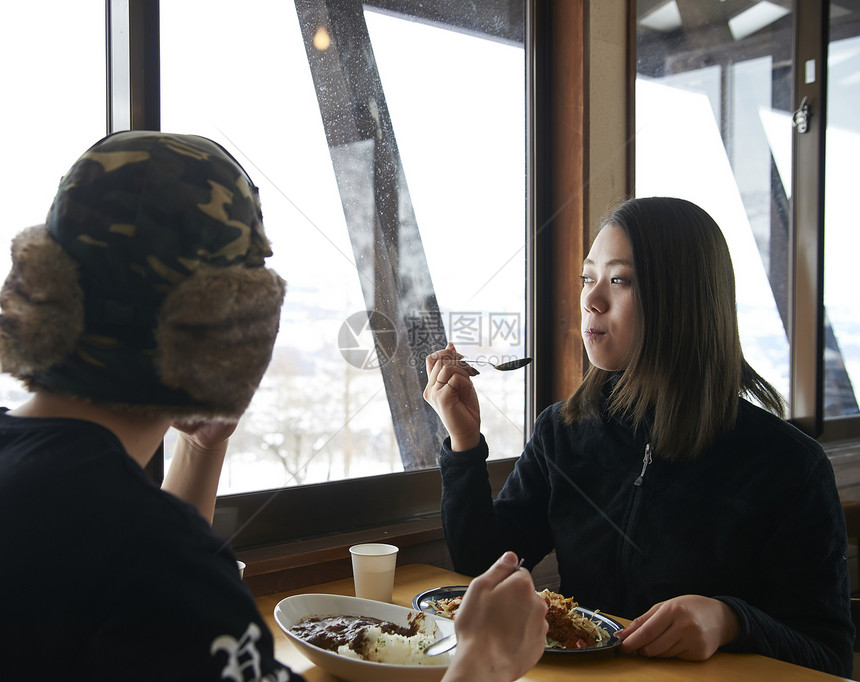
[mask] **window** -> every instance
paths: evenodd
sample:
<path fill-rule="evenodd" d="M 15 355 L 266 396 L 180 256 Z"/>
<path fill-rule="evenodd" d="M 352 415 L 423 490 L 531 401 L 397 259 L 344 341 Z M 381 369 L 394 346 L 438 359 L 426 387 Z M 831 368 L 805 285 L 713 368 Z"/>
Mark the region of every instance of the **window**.
<path fill-rule="evenodd" d="M 858 137 L 857 42 L 858 13 L 833 5 L 829 60 L 814 58 L 826 50 L 815 31 L 815 19 L 823 26 L 827 2 L 819 16 L 799 15 L 791 2 L 758 2 L 712 3 L 694 8 L 671 1 L 637 0 L 636 195 L 676 195 L 698 203 L 713 216 L 726 235 L 735 265 L 741 338 L 747 360 L 791 401 L 792 416 L 815 435 L 821 432 L 821 420 L 858 414 L 860 348 L 856 342 L 860 327 L 848 260 L 856 251 L 857 243 L 845 185 L 852 174 L 850 158 Z M 815 171 L 822 158 L 814 138 L 793 125 L 793 114 L 800 106 L 809 87 L 812 116 L 827 122 L 826 172 L 824 190 L 826 211 L 823 223 L 816 219 L 819 174 Z M 814 259 L 824 241 L 823 300 L 817 272 L 805 279 L 801 260 Z M 792 178 L 797 166 L 814 169 L 805 178 Z M 817 395 L 811 416 L 804 405 L 807 395 Z M 817 3 L 802 4 L 803 12 L 813 12 Z M 802 300 L 812 300 L 809 310 L 801 311 Z M 826 109 L 818 92 L 828 94 Z M 799 207 L 812 205 L 811 217 Z M 809 371 L 820 364 L 824 371 Z"/>
<path fill-rule="evenodd" d="M 513 14 L 519 3 L 491 3 L 478 15 L 458 4 L 438 4 L 443 14 L 419 16 L 351 2 L 256 1 L 237 13 L 235 2 L 200 1 L 161 4 L 161 129 L 204 134 L 225 144 L 260 186 L 265 220 L 275 255 L 271 265 L 289 281 L 274 361 L 231 443 L 219 493 L 235 493 L 435 467 L 444 428 L 423 400 L 424 356 L 451 340 L 470 358 L 507 359 L 525 352 L 525 71 L 521 21 L 500 33 L 484 29 Z M 525 374 L 489 371 L 477 378 L 485 423 L 499 435 L 493 457 L 518 456 L 525 434 Z"/>
<path fill-rule="evenodd" d="M 0 89 L 4 94 L 4 105 L 0 118 L 4 134 L 4 160 L 0 172 L 4 199 L 3 220 L 0 229 L 0 277 L 4 281 L 10 265 L 8 245 L 12 237 L 26 227 L 44 222 L 62 175 L 88 146 L 104 135 L 106 130 L 105 65 L 105 24 L 103 0 L 84 0 L 74 3 L 57 0 L 44 0 L 38 3 L 6 4 L 0 10 L 0 24 L 3 28 L 0 44 Z M 28 395 L 19 381 L 0 373 L 0 404 L 12 408 L 24 402 Z"/>
<path fill-rule="evenodd" d="M 856 256 L 860 251 L 860 236 L 857 229 L 857 216 L 851 201 L 854 190 L 850 180 L 855 174 L 853 169 L 860 152 L 860 12 L 849 13 L 836 3 L 830 3 L 830 38 L 828 46 L 827 115 L 825 165 L 824 303 L 826 312 L 825 401 L 825 415 L 835 417 L 857 414 L 860 395 L 860 304 L 852 282 Z"/>

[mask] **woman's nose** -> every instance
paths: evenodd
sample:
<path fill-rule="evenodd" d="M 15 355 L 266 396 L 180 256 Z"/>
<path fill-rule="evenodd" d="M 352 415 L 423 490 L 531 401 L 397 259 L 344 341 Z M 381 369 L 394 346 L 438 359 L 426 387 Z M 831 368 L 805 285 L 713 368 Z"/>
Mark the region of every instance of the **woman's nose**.
<path fill-rule="evenodd" d="M 606 298 L 602 293 L 600 286 L 596 283 L 582 290 L 581 298 L 581 304 L 584 310 L 591 312 L 605 312 L 607 308 L 607 303 Z"/>

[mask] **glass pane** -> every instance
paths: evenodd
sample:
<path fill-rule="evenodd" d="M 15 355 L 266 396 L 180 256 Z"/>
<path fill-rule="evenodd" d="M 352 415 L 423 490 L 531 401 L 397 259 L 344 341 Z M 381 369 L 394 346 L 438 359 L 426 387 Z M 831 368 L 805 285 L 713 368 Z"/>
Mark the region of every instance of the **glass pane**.
<path fill-rule="evenodd" d="M 825 364 L 825 416 L 857 415 L 860 392 L 860 304 L 853 275 L 860 246 L 856 209 L 851 198 L 856 194 L 856 160 L 860 154 L 860 12 L 832 2 L 828 67 L 828 86 L 825 167 L 825 252 L 824 297 L 827 322 Z"/>
<path fill-rule="evenodd" d="M 198 133 L 220 141 L 237 156 L 260 187 L 266 225 L 275 255 L 270 264 L 289 282 L 279 338 L 272 364 L 232 443 L 218 493 L 224 494 L 402 471 L 411 454 L 404 452 L 382 368 L 387 359 L 374 342 L 368 317 L 366 266 L 355 257 L 360 239 L 344 215 L 359 188 L 340 186 L 342 168 L 363 164 L 359 146 L 328 140 L 319 103 L 338 96 L 334 89 L 316 93 L 298 17 L 316 3 L 301 1 L 299 9 L 281 0 L 257 0 L 236 13 L 234 2 L 200 0 L 161 5 L 162 129 Z M 441 316 L 447 326 L 457 313 L 472 313 L 484 331 L 475 353 L 522 352 L 510 339 L 511 318 L 524 310 L 525 243 L 523 49 L 463 34 L 363 11 L 355 4 L 360 26 L 349 40 L 361 40 L 368 30 L 402 160 L 407 200 L 411 201 L 435 296 L 403 313 L 424 334 L 420 321 L 427 315 Z M 496 377 L 482 371 L 486 428 L 498 428 L 496 456 L 520 454 L 524 424 L 523 377 Z M 415 416 L 425 409 L 420 390 L 407 400 Z M 407 242 L 396 247 L 408 270 L 414 243 Z M 458 62 L 431 61 L 450 48 L 458 50 Z M 210 39 L 213 34 L 230 38 L 231 51 Z M 495 107 L 511 108 L 511 93 L 516 92 L 513 114 L 500 116 Z M 313 49 L 338 49 L 331 36 Z M 468 87 L 485 78 L 491 84 L 468 93 Z M 435 100 L 445 111 L 417 105 Z M 459 340 L 452 326 L 440 335 Z M 501 331 L 488 345 L 493 322 Z M 501 127 L 484 130 L 497 117 Z M 439 446 L 434 442 L 430 458 L 434 460 Z M 423 357 L 408 359 L 423 365 Z"/>
<path fill-rule="evenodd" d="M 0 185 L 3 189 L 3 219 L 0 225 L 0 279 L 5 280 L 10 265 L 8 245 L 12 237 L 23 228 L 44 222 L 61 177 L 84 151 L 106 133 L 105 0 L 41 0 L 33 3 L 4 3 L 0 9 L 0 88 L 5 104 L 0 111 L 0 127 L 4 131 L 3 162 L 0 166 Z M 2 373 L 0 377 L 0 404 L 12 408 L 24 401 L 27 395 L 18 381 Z"/>
<path fill-rule="evenodd" d="M 366 12 L 368 27 L 408 184 L 447 338 L 466 356 L 497 363 L 523 356 L 525 349 L 525 147 L 524 54 L 523 47 L 377 13 Z M 485 365 L 477 365 L 481 374 L 474 381 L 482 407 L 482 429 L 490 441 L 492 458 L 519 456 L 523 447 L 525 403 L 524 372 L 497 372 Z"/>
<path fill-rule="evenodd" d="M 789 388 L 789 350 L 787 337 L 788 207 L 790 191 L 791 129 L 790 110 L 792 24 L 789 11 L 772 3 L 684 3 L 638 0 L 636 111 L 636 196 L 676 196 L 695 202 L 709 212 L 724 232 L 732 255 L 736 278 L 740 331 L 745 357 L 751 365 L 787 397 Z"/>

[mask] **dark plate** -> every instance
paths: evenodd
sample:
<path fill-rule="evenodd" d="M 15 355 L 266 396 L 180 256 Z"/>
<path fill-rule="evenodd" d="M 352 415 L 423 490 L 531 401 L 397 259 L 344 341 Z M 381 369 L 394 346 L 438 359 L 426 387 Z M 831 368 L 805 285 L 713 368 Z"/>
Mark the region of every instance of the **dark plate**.
<path fill-rule="evenodd" d="M 610 635 L 610 639 L 604 645 L 578 649 L 546 648 L 544 652 L 563 654 L 586 654 L 612 649 L 620 645 L 620 640 L 614 635 L 624 627 L 621 623 L 601 613 L 580 607 L 576 608 L 579 613 L 597 622 Z M 459 597 L 466 593 L 467 586 L 443 586 L 424 591 L 414 596 L 412 602 L 413 608 L 443 618 L 436 610 L 432 603 L 439 599 Z"/>
<path fill-rule="evenodd" d="M 427 590 L 413 597 L 412 604 L 413 608 L 428 613 L 442 617 L 436 610 L 432 603 L 438 600 L 448 598 L 456 598 L 464 595 L 468 586 L 448 586 L 446 587 L 439 587 Z"/>

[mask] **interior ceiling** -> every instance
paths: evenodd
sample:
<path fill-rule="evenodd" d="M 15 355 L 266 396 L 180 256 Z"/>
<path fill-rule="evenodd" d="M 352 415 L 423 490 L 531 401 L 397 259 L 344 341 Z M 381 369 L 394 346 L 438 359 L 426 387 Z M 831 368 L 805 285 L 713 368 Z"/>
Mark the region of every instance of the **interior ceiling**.
<path fill-rule="evenodd" d="M 685 26 L 701 26 L 707 23 L 714 25 L 727 25 L 729 20 L 760 4 L 762 0 L 674 0 Z M 860 0 L 831 0 L 831 22 L 838 22 L 853 15 L 855 19 L 860 15 Z M 641 21 L 645 17 L 669 4 L 673 0 L 638 0 L 636 4 L 637 10 L 637 19 Z M 793 0 L 766 0 L 766 3 L 792 11 Z"/>
<path fill-rule="evenodd" d="M 693 14 L 700 18 L 705 18 L 713 22 L 726 24 L 730 18 L 735 17 L 751 7 L 758 4 L 760 0 L 675 0 L 683 20 L 685 14 Z M 663 6 L 670 0 L 637 0 L 637 17 L 640 19 Z M 774 4 L 791 10 L 791 0 L 768 0 Z"/>
<path fill-rule="evenodd" d="M 765 55 L 772 57 L 775 64 L 790 65 L 793 30 L 791 10 L 797 0 L 678 0 L 637 0 L 637 60 L 639 73 L 658 77 L 666 74 L 698 69 L 716 63 L 729 63 L 751 59 Z M 860 0 L 831 0 L 830 40 L 860 35 Z M 769 16 L 755 18 L 743 27 L 738 18 L 750 9 L 752 15 L 763 9 L 771 10 Z"/>

